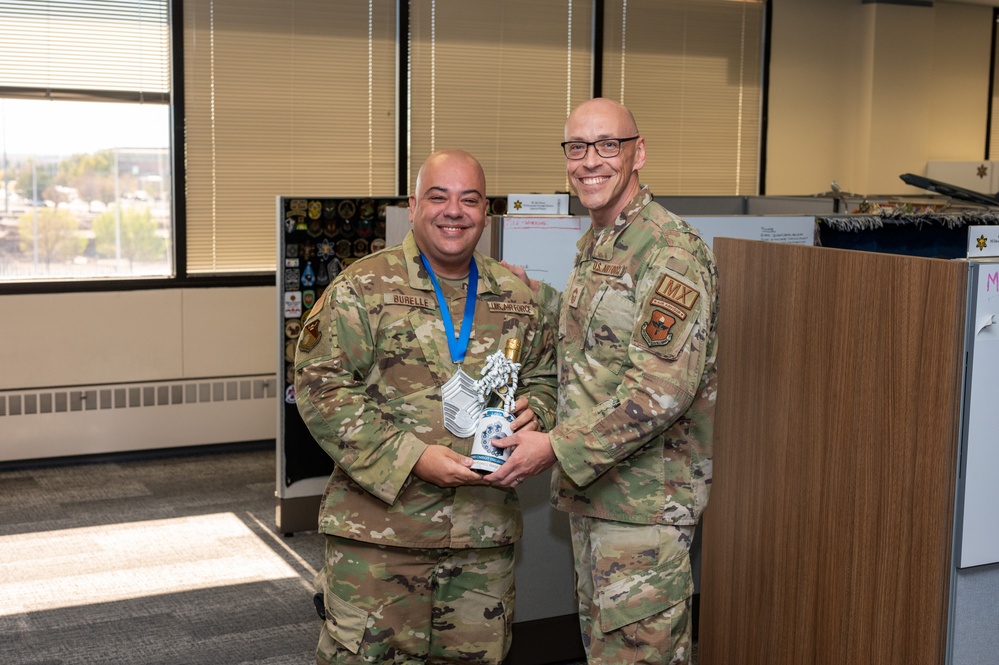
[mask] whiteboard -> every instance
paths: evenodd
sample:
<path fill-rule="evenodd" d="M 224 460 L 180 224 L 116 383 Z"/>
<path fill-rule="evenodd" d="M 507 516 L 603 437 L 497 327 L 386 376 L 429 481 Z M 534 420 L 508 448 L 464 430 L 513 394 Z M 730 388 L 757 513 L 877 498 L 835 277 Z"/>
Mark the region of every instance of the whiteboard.
<path fill-rule="evenodd" d="M 968 319 L 969 354 L 965 401 L 966 405 L 962 463 L 963 481 L 959 490 L 960 520 L 960 548 L 959 567 L 963 568 L 999 562 L 999 443 L 999 408 L 999 338 L 999 263 L 973 263 L 971 288 L 974 299 Z"/>
<path fill-rule="evenodd" d="M 525 267 L 530 277 L 542 281 L 559 290 L 565 287 L 575 259 L 577 242 L 590 225 L 590 217 L 554 216 L 503 216 L 500 257 L 509 263 Z M 815 234 L 815 216 L 730 215 L 726 216 L 709 216 L 691 215 L 682 217 L 700 233 L 703 240 L 711 247 L 715 236 L 806 245 L 813 245 Z"/>
<path fill-rule="evenodd" d="M 577 250 L 576 243 L 590 226 L 590 218 L 573 216 L 517 216 L 502 216 L 500 258 L 511 264 L 524 267 L 530 278 L 545 282 L 560 292 L 564 289 L 573 266 Z"/>
<path fill-rule="evenodd" d="M 814 245 L 815 233 L 815 216 L 732 215 L 728 216 L 711 216 L 689 215 L 682 218 L 700 232 L 702 239 L 712 248 L 714 237 L 723 237 L 804 245 Z"/>

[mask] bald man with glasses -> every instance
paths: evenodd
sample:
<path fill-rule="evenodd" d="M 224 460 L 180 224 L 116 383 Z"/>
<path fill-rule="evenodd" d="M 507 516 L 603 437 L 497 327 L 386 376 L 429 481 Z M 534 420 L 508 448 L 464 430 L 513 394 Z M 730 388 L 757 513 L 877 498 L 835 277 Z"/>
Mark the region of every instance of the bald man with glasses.
<path fill-rule="evenodd" d="M 575 109 L 566 121 L 563 148 L 568 179 L 593 221 L 580 242 L 575 264 L 564 293 L 529 278 L 521 267 L 511 266 L 558 318 L 559 401 L 556 427 L 548 432 L 517 432 L 499 445 L 514 446 L 510 459 L 495 475 L 494 483 L 508 476 L 525 477 L 555 465 L 552 489 L 552 505 L 570 514 L 581 628 L 590 663 L 690 663 L 692 646 L 690 606 L 693 589 L 689 552 L 695 528 L 707 502 L 711 480 L 712 428 L 716 389 L 718 273 L 712 252 L 694 228 L 653 201 L 651 192 L 638 179 L 646 160 L 646 145 L 631 111 L 609 99 L 591 99 Z"/>

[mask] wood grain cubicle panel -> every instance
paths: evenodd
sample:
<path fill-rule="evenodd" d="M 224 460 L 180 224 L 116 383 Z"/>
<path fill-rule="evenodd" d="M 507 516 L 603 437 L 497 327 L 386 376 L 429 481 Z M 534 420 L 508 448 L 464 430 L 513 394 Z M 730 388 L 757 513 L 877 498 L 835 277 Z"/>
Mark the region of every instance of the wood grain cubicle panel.
<path fill-rule="evenodd" d="M 959 414 L 967 265 L 960 262 L 719 238 L 714 242 L 721 278 L 719 376 L 713 489 L 704 520 L 699 627 L 699 665 L 943 664 L 945 649 Z"/>

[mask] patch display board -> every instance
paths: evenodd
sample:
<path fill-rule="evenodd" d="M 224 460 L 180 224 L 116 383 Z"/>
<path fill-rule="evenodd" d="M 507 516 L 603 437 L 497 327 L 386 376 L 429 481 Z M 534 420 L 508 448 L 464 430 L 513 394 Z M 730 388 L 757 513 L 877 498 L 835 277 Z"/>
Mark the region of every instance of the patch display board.
<path fill-rule="evenodd" d="M 298 336 L 309 311 L 327 286 L 343 269 L 359 258 L 385 247 L 386 207 L 405 205 L 406 197 L 278 197 L 277 202 L 278 252 L 277 268 L 279 371 L 283 386 L 280 396 L 277 440 L 278 458 L 278 498 L 305 496 L 321 493 L 322 486 L 306 480 L 320 477 L 323 483 L 332 471 L 332 460 L 316 443 L 299 415 L 294 394 L 294 359 Z"/>

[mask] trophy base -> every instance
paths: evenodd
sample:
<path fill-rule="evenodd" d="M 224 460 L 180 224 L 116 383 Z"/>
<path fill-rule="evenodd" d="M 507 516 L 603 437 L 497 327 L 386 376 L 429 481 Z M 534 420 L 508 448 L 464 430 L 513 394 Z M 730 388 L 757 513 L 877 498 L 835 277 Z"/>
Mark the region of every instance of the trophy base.
<path fill-rule="evenodd" d="M 504 438 L 513 434 L 510 425 L 514 419 L 512 415 L 499 408 L 488 408 L 483 411 L 478 423 L 470 455 L 473 460 L 472 470 L 485 474 L 494 472 L 505 462 L 509 455 L 509 450 L 496 448 L 492 444 L 493 440 Z"/>

